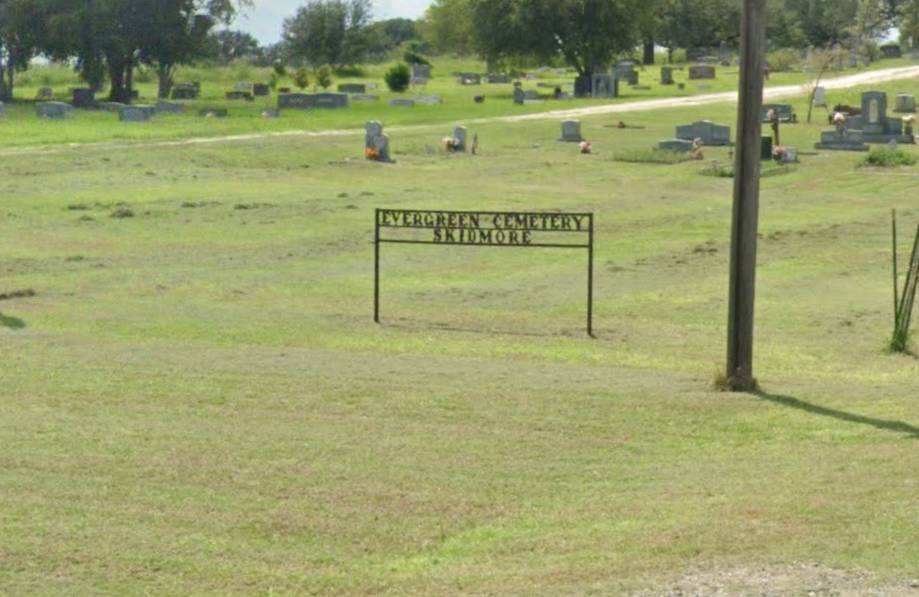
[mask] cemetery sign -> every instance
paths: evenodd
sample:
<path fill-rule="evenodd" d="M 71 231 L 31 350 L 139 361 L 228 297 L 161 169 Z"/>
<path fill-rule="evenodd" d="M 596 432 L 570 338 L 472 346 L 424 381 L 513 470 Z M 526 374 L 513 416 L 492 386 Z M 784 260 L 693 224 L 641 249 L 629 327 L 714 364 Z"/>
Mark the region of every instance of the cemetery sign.
<path fill-rule="evenodd" d="M 594 225 L 593 213 L 460 211 L 438 210 L 376 209 L 375 221 L 374 306 L 374 321 L 380 323 L 380 248 L 383 243 L 397 244 L 564 249 L 581 249 L 588 251 L 587 332 L 592 336 Z"/>

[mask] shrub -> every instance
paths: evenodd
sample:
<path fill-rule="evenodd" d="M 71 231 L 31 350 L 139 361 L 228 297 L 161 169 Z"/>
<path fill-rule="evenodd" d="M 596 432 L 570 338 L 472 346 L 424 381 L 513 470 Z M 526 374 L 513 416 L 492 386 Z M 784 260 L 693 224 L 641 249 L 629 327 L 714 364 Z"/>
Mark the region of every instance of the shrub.
<path fill-rule="evenodd" d="M 680 152 L 664 150 L 654 148 L 645 150 L 633 150 L 619 153 L 613 156 L 613 160 L 621 162 L 634 163 L 675 164 L 685 162 L 691 160 L 691 155 L 687 152 Z"/>
<path fill-rule="evenodd" d="M 916 165 L 917 160 L 916 156 L 902 149 L 883 146 L 873 148 L 867 156 L 862 160 L 861 165 L 868 167 L 885 167 L 885 168 Z"/>
<path fill-rule="evenodd" d="M 332 84 L 332 76 L 331 69 L 327 66 L 322 66 L 316 70 L 315 75 L 318 86 L 324 89 L 328 89 Z"/>
<path fill-rule="evenodd" d="M 409 87 L 411 80 L 411 71 L 407 65 L 402 63 L 394 65 L 385 75 L 384 79 L 389 89 L 394 92 L 403 92 Z"/>
<path fill-rule="evenodd" d="M 773 51 L 769 53 L 767 58 L 770 69 L 774 72 L 789 72 L 794 70 L 800 66 L 801 58 L 797 50 L 788 48 Z"/>
<path fill-rule="evenodd" d="M 422 45 L 417 41 L 412 41 L 407 44 L 407 46 L 403 56 L 404 61 L 409 64 L 431 65 L 430 61 L 421 54 Z"/>
<path fill-rule="evenodd" d="M 278 78 L 286 77 L 287 73 L 287 69 L 285 64 L 281 60 L 276 60 L 272 66 L 274 72 Z"/>
<path fill-rule="evenodd" d="M 301 91 L 306 88 L 309 84 L 309 76 L 307 70 L 302 67 L 296 70 L 293 76 L 293 82 Z"/>

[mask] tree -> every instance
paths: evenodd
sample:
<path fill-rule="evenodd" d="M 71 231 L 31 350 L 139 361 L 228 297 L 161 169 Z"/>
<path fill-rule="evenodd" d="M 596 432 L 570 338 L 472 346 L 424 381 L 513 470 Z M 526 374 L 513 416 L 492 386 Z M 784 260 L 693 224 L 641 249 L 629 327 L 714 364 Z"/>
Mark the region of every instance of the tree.
<path fill-rule="evenodd" d="M 722 42 L 737 43 L 740 29 L 740 5 L 734 0 L 666 0 L 666 4 L 662 12 L 661 42 L 672 51 L 676 48 L 705 48 L 718 47 Z"/>
<path fill-rule="evenodd" d="M 418 38 L 418 33 L 415 22 L 410 19 L 396 18 L 372 23 L 365 28 L 365 32 L 368 55 L 381 58 L 404 43 Z"/>
<path fill-rule="evenodd" d="M 37 4 L 29 0 L 0 0 L 0 100 L 7 101 L 12 99 L 15 85 L 15 73 L 26 70 L 38 47 L 39 41 L 43 36 L 44 20 Z"/>
<path fill-rule="evenodd" d="M 366 59 L 368 48 L 366 28 L 371 18 L 371 0 L 311 0 L 308 4 L 297 11 L 296 15 L 285 20 L 284 25 L 283 36 L 291 57 L 315 66 L 328 64 L 337 69 L 358 64 Z"/>
<path fill-rule="evenodd" d="M 241 31 L 229 30 L 223 30 L 216 32 L 212 32 L 208 35 L 203 52 L 203 57 L 217 64 L 225 65 L 237 60 L 258 55 L 262 52 L 259 43 L 252 35 Z"/>
<path fill-rule="evenodd" d="M 475 37 L 478 49 L 490 63 L 511 57 L 531 54 L 545 61 L 560 57 L 581 75 L 588 75 L 606 69 L 614 57 L 635 48 L 639 40 L 638 21 L 644 0 L 472 0 Z"/>
<path fill-rule="evenodd" d="M 399 63 L 395 65 L 385 74 L 384 79 L 388 87 L 391 91 L 400 93 L 405 91 L 409 87 L 411 80 L 411 72 L 409 68 L 406 64 Z"/>
<path fill-rule="evenodd" d="M 463 55 L 471 53 L 475 47 L 475 38 L 473 34 L 473 0 L 435 0 L 427 10 L 421 24 L 424 39 L 430 44 L 433 49 L 441 53 L 453 53 Z"/>

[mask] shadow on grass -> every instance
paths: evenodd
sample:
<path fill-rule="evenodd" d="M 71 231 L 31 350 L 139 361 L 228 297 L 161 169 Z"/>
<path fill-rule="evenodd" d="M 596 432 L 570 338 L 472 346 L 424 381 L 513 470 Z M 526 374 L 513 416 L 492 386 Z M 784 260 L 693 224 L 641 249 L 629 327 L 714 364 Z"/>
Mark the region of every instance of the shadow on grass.
<path fill-rule="evenodd" d="M 0 327 L 3 327 L 15 330 L 19 330 L 26 327 L 26 323 L 22 320 L 18 318 L 7 316 L 0 313 Z"/>
<path fill-rule="evenodd" d="M 808 403 L 793 397 L 766 393 L 761 390 L 753 394 L 762 400 L 804 411 L 813 414 L 830 417 L 852 423 L 867 425 L 883 430 L 906 434 L 913 439 L 919 439 L 919 429 L 905 422 L 877 419 Z"/>

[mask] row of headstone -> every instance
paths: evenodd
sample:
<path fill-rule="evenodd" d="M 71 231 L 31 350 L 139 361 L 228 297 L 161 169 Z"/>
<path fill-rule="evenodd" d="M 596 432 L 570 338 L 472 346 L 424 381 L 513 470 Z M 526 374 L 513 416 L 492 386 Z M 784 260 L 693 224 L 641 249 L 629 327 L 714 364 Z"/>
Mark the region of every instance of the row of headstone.
<path fill-rule="evenodd" d="M 278 109 L 302 109 L 325 108 L 334 109 L 349 107 L 349 95 L 341 93 L 319 93 L 315 94 L 293 93 L 281 94 L 278 97 Z"/>
<path fill-rule="evenodd" d="M 845 116 L 839 115 L 835 117 L 836 125 L 834 129 L 822 131 L 820 142 L 815 146 L 819 149 L 836 150 L 864 151 L 868 149 L 867 144 L 874 143 L 884 143 L 915 144 L 915 137 L 910 126 L 906 125 L 902 119 L 887 117 L 887 94 L 879 91 L 870 91 L 862 94 L 861 114 Z"/>

